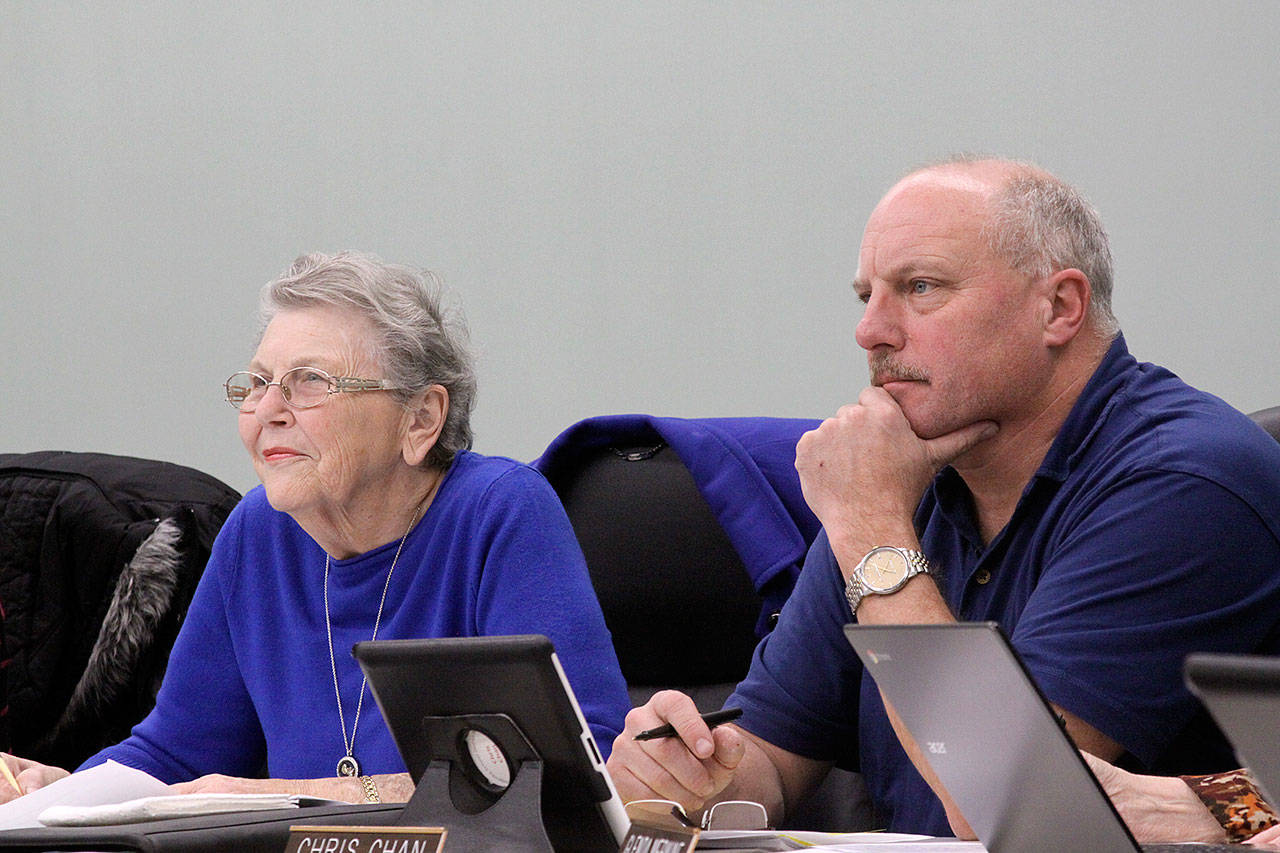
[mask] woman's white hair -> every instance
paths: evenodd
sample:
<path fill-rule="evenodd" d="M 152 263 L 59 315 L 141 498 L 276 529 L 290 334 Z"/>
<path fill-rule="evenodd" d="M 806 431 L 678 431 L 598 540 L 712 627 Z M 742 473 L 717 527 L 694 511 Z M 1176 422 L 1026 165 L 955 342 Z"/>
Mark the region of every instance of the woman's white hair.
<path fill-rule="evenodd" d="M 439 437 L 423 465 L 443 470 L 449 466 L 457 452 L 473 445 L 470 417 L 476 393 L 476 379 L 465 322 L 457 311 L 443 308 L 443 285 L 434 273 L 386 263 L 371 255 L 349 251 L 331 255 L 316 253 L 299 256 L 282 276 L 266 284 L 260 292 L 260 332 L 280 310 L 331 305 L 355 311 L 369 320 L 375 331 L 374 350 L 388 380 L 400 390 L 393 392 L 402 403 L 436 383 L 448 392 L 448 411 Z"/>

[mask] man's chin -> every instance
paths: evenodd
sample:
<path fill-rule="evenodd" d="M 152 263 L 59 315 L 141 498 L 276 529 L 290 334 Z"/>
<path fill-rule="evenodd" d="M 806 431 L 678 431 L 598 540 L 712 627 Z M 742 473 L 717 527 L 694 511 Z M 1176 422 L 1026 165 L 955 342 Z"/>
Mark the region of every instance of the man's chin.
<path fill-rule="evenodd" d="M 944 434 L 949 430 L 935 417 L 923 412 L 916 411 L 909 407 L 903 407 L 902 411 L 915 435 L 922 440 L 932 439 Z"/>
<path fill-rule="evenodd" d="M 947 418 L 931 417 L 923 413 L 914 414 L 904 409 L 904 414 L 913 432 L 922 440 L 931 440 L 948 434 L 977 422 L 976 420 L 962 420 Z"/>

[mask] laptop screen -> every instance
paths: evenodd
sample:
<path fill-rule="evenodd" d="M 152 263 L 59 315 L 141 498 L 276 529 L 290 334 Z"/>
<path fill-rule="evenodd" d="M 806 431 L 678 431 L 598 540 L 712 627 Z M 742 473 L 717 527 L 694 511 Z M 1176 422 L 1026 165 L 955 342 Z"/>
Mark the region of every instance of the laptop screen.
<path fill-rule="evenodd" d="M 991 853 L 1016 853 L 1033 850 L 1077 853 L 1131 853 L 1139 848 L 1006 638 L 996 623 L 954 623 L 933 625 L 847 626 L 845 634 L 888 703 L 892 705 L 976 834 Z"/>

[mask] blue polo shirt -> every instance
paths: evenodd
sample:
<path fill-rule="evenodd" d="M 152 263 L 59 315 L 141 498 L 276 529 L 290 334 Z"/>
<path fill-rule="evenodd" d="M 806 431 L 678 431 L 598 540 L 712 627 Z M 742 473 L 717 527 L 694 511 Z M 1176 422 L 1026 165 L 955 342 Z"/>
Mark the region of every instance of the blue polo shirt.
<path fill-rule="evenodd" d="M 940 471 L 919 506 L 914 520 L 924 551 L 940 569 L 939 587 L 959 620 L 1000 622 L 1048 698 L 1122 744 L 1130 765 L 1151 772 L 1191 772 L 1226 768 L 1233 760 L 1229 749 L 1182 683 L 1181 664 L 1190 651 L 1280 652 L 1280 445 L 1243 415 L 1211 395 L 1195 390 L 1161 367 L 1136 361 L 1118 336 L 1073 408 L 1006 527 L 987 545 L 979 534 L 969 490 L 953 468 Z M 951 835 L 943 808 L 901 749 L 877 693 L 841 631 L 851 619 L 839 569 L 824 533 L 819 535 L 775 631 L 758 646 L 749 673 L 729 702 L 744 708 L 741 726 L 787 751 L 863 772 L 880 822 L 890 830 Z"/>

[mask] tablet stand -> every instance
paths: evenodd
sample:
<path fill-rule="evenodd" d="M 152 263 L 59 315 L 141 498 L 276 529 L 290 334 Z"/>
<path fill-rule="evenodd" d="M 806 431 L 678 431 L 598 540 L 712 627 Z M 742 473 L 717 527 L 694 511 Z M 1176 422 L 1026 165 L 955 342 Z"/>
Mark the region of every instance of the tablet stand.
<path fill-rule="evenodd" d="M 488 853 L 499 850 L 521 853 L 554 853 L 543 823 L 541 804 L 543 761 L 514 721 L 506 714 L 476 714 L 452 716 L 426 716 L 422 722 L 431 760 L 397 822 L 406 826 L 443 826 L 447 829 L 446 848 L 450 853 Z M 500 748 L 509 772 L 510 785 L 496 784 L 476 762 L 466 741 L 469 732 L 480 732 Z"/>

